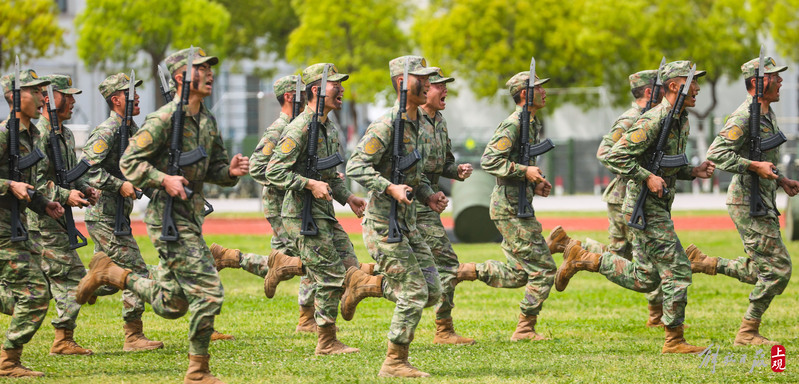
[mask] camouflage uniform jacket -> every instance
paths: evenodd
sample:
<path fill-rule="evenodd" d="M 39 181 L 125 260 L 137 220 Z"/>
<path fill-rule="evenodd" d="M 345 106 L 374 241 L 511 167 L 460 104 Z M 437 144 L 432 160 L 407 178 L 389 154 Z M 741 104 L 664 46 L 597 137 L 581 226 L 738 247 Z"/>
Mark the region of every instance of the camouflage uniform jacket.
<path fill-rule="evenodd" d="M 439 178 L 443 176 L 450 179 L 461 180 L 458 176 L 458 168 L 451 150 L 451 141 L 448 136 L 447 123 L 440 111 L 437 111 L 433 117 L 430 117 L 424 109 L 420 108 L 423 117 L 428 123 L 423 126 L 433 129 L 427 133 L 432 139 L 431 151 L 427 157 L 424 166 L 424 172 L 434 192 L 439 192 Z M 427 205 L 417 201 L 417 213 L 432 212 L 433 210 Z"/>
<path fill-rule="evenodd" d="M 607 167 L 605 159 L 611 148 L 634 123 L 639 117 L 643 108 L 639 106 L 636 102 L 633 102 L 631 108 L 618 117 L 616 121 L 611 128 L 608 134 L 603 136 L 597 154 L 597 158 L 601 163 Z M 606 188 L 602 196 L 602 201 L 611 204 L 623 204 L 626 190 L 626 186 L 627 180 L 619 175 L 617 175 Z"/>
<path fill-rule="evenodd" d="M 488 173 L 513 185 L 495 185 L 491 196 L 490 215 L 492 220 L 516 217 L 519 199 L 519 184 L 525 181 L 527 166 L 516 162 L 519 158 L 520 150 L 520 118 L 523 108 L 517 105 L 515 111 L 499 124 L 489 142 L 481 158 L 481 167 Z M 528 142 L 534 145 L 537 134 L 542 128 L 540 121 L 535 117 L 531 123 Z M 527 199 L 531 204 L 534 194 L 535 183 L 527 183 Z M 535 165 L 535 161 L 531 161 L 531 165 Z"/>
<path fill-rule="evenodd" d="M 119 190 L 124 182 L 119 166 L 119 160 L 121 155 L 118 131 L 123 123 L 124 117 L 112 110 L 109 117 L 92 131 L 83 149 L 83 156 L 92 165 L 85 176 L 90 185 L 102 191 L 99 199 L 96 205 L 88 207 L 85 216 L 85 221 L 115 222 L 117 199 L 119 195 Z M 125 214 L 128 218 L 133 208 L 133 198 L 125 198 Z M 139 130 L 134 121 L 128 133 L 128 138 Z"/>
<path fill-rule="evenodd" d="M 17 200 L 10 189 L 11 182 L 9 165 L 8 130 L 8 119 L 0 123 L 0 238 L 9 239 L 11 235 L 11 203 Z M 20 158 L 28 155 L 35 147 L 40 137 L 39 131 L 33 123 L 27 129 L 20 123 L 19 138 L 19 146 Z M 20 220 L 23 225 L 28 224 L 26 206 L 35 212 L 41 214 L 45 214 L 45 207 L 48 202 L 45 196 L 37 191 L 29 204 L 20 199 Z M 36 167 L 35 165 L 21 172 L 21 181 L 36 186 Z M 0 259 L 4 260 L 13 259 L 16 255 L 0 248 Z"/>
<path fill-rule="evenodd" d="M 749 205 L 751 176 L 747 169 L 751 162 L 748 158 L 750 149 L 749 130 L 750 107 L 753 98 L 751 94 L 727 119 L 724 127 L 708 149 L 707 159 L 715 162 L 720 169 L 734 174 L 727 192 L 727 205 Z M 763 202 L 768 209 L 769 215 L 776 218 L 777 212 L 775 200 L 777 185 L 776 180 L 760 179 L 760 194 Z M 765 139 L 780 132 L 774 111 L 769 107 L 768 113 L 761 116 L 760 136 Z M 763 151 L 762 160 L 777 164 L 779 160 L 779 147 L 768 151 Z"/>
<path fill-rule="evenodd" d="M 204 147 L 208 157 L 192 165 L 182 168 L 183 175 L 189 182 L 189 186 L 194 192 L 191 199 L 185 200 L 178 198 L 173 199 L 173 218 L 177 226 L 183 225 L 200 234 L 204 218 L 204 202 L 203 183 L 208 182 L 223 186 L 233 186 L 238 182 L 238 178 L 229 175 L 229 159 L 215 119 L 203 103 L 199 112 L 193 116 L 186 115 L 182 138 L 182 152 L 188 152 L 200 146 Z M 148 115 L 143 125 L 131 138 L 128 147 L 120 159 L 120 169 L 125 177 L 139 188 L 151 188 L 155 189 L 145 215 L 145 223 L 160 226 L 167 194 L 161 186 L 168 167 L 172 117 L 181 99 L 177 98 L 156 111 Z"/>
<path fill-rule="evenodd" d="M 399 102 L 397 101 L 389 112 L 370 124 L 348 162 L 346 170 L 347 175 L 369 190 L 370 199 L 364 218 L 387 224 L 389 218 L 392 198 L 386 191 L 391 182 L 392 158 L 393 154 L 392 141 L 394 132 L 393 123 L 399 112 Z M 417 148 L 422 159 L 403 173 L 405 177 L 402 184 L 410 186 L 419 202 L 426 204 L 430 196 L 435 193 L 424 173 L 424 166 L 431 151 L 432 139 L 427 133 L 433 131 L 433 127 L 425 127 L 430 124 L 422 115 L 422 108 L 417 108 L 417 121 L 405 120 L 403 142 L 405 155 Z M 398 221 L 411 231 L 416 227 L 416 204 L 405 205 L 400 203 L 397 210 Z"/>
<path fill-rule="evenodd" d="M 267 181 L 271 184 L 286 191 L 281 212 L 281 217 L 301 218 L 306 191 L 305 187 L 308 183 L 309 178 L 305 173 L 308 157 L 307 147 L 309 135 L 309 129 L 314 113 L 308 108 L 287 125 L 270 159 L 265 174 Z M 325 123 L 320 125 L 317 142 L 317 155 L 320 159 L 337 153 L 339 149 L 338 131 L 334 123 L 328 119 Z M 336 167 L 319 171 L 319 179 L 329 184 L 333 192 L 332 197 L 341 204 L 345 204 L 351 193 L 337 174 Z M 314 199 L 311 211 L 313 217 L 322 219 L 335 220 L 335 214 L 332 202 L 322 199 Z"/>
<path fill-rule="evenodd" d="M 627 192 L 622 213 L 628 214 L 632 213 L 637 198 L 647 177 L 651 174 L 646 168 L 653 154 L 665 119 L 672 107 L 671 103 L 665 97 L 660 104 L 643 114 L 612 148 L 606 158 L 607 165 L 612 172 L 629 179 L 627 186 Z M 662 168 L 661 176 L 665 181 L 670 193 L 660 198 L 652 194 L 647 198 L 644 209 L 647 216 L 670 217 L 670 212 L 674 197 L 676 179 L 691 180 L 692 165 L 688 165 L 678 168 Z M 665 155 L 675 155 L 684 153 L 690 129 L 688 119 L 688 113 L 685 109 L 682 114 L 674 121 L 664 149 Z"/>
<path fill-rule="evenodd" d="M 266 171 L 269 161 L 285 127 L 288 125 L 291 119 L 287 114 L 281 112 L 279 116 L 265 131 L 255 150 L 250 158 L 250 175 L 258 182 L 263 185 L 263 204 L 268 217 L 273 217 L 280 216 L 282 204 L 286 192 L 282 189 L 271 186 L 266 178 Z"/>
<path fill-rule="evenodd" d="M 37 145 L 47 156 L 37 163 L 37 180 L 36 187 L 47 199 L 60 203 L 69 209 L 67 205 L 70 189 L 62 188 L 56 184 L 56 171 L 50 144 L 51 125 L 45 113 L 37 122 L 37 127 L 41 135 Z M 65 167 L 70 171 L 77 163 L 77 158 L 75 152 L 75 139 L 72 131 L 61 123 L 61 135 L 57 135 Z M 58 221 L 44 214 L 39 215 L 30 215 L 29 220 L 30 229 L 50 232 L 65 232 L 63 218 Z M 85 174 L 72 183 L 71 187 L 82 192 L 89 187 Z"/>

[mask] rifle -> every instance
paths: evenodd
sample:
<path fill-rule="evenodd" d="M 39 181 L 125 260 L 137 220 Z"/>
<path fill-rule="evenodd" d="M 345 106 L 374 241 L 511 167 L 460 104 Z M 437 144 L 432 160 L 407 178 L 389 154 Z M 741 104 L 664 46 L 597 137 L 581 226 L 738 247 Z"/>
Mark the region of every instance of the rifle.
<path fill-rule="evenodd" d="M 295 88 L 295 94 L 293 102 L 293 107 L 291 121 L 299 115 L 301 107 L 301 87 L 302 83 L 300 74 L 297 77 Z M 322 76 L 326 78 L 327 72 Z"/>
<path fill-rule="evenodd" d="M 136 82 L 135 73 L 132 69 L 130 77 L 129 87 L 125 92 L 125 96 L 126 102 L 124 119 L 117 131 L 117 135 L 119 142 L 120 154 L 124 152 L 128 145 L 129 134 L 131 129 L 135 95 L 135 84 Z M 126 198 L 120 194 L 116 196 L 116 204 L 114 236 L 128 236 L 132 234 L 130 224 L 130 220 L 125 211 L 125 206 Z M 143 194 L 141 190 L 135 190 L 136 199 L 140 199 Z M 128 181 L 121 173 L 117 176 L 124 181 Z"/>
<path fill-rule="evenodd" d="M 168 154 L 168 161 L 167 174 L 171 176 L 182 175 L 183 173 L 182 168 L 196 163 L 208 157 L 204 148 L 200 146 L 191 151 L 184 153 L 182 150 L 182 143 L 183 131 L 185 120 L 185 111 L 188 106 L 192 77 L 194 54 L 193 45 L 190 49 L 183 79 L 181 98 L 172 117 L 172 129 L 170 139 L 170 148 Z M 165 192 L 165 203 L 162 224 L 162 233 L 159 240 L 170 242 L 176 241 L 180 238 L 173 218 L 173 209 L 174 197 Z M 183 186 L 184 192 L 189 200 L 194 193 L 190 188 Z"/>
<path fill-rule="evenodd" d="M 764 65 L 764 52 L 765 48 L 761 46 L 759 61 L 759 65 L 755 68 L 756 86 L 756 92 L 750 107 L 749 132 L 750 142 L 749 159 L 753 161 L 762 161 L 762 155 L 763 151 L 773 149 L 784 143 L 787 139 L 781 131 L 764 140 L 760 137 L 761 113 L 761 106 L 760 99 L 763 95 L 764 79 L 765 70 Z M 769 212 L 763 201 L 760 192 L 760 177 L 753 171 L 748 171 L 751 177 L 750 190 L 750 216 L 755 217 L 764 216 Z"/>
<path fill-rule="evenodd" d="M 396 185 L 403 184 L 405 176 L 404 172 L 416 164 L 421 158 L 421 156 L 416 148 L 409 154 L 405 154 L 405 149 L 403 141 L 404 135 L 404 125 L 407 118 L 407 88 L 410 59 L 406 59 L 401 86 L 398 112 L 393 124 L 393 128 L 392 147 L 393 151 L 392 158 L 392 164 L 391 183 Z M 400 225 L 397 217 L 398 201 L 392 198 L 389 219 L 389 227 L 387 241 L 389 243 L 397 243 L 402 241 L 402 234 L 400 230 L 408 230 Z M 413 194 L 406 190 L 406 197 L 409 201 L 413 199 Z"/>
<path fill-rule="evenodd" d="M 665 67 L 666 61 L 665 56 L 663 56 L 657 73 L 656 78 L 653 83 L 652 92 L 648 101 L 646 105 L 641 112 L 642 114 L 651 109 L 654 100 L 658 98 L 662 87 L 662 83 L 661 76 L 664 65 Z"/>
<path fill-rule="evenodd" d="M 307 147 L 307 160 L 306 164 L 305 177 L 319 179 L 320 175 L 319 171 L 332 168 L 344 162 L 343 158 L 337 151 L 335 154 L 319 159 L 317 153 L 317 143 L 320 126 L 320 119 L 324 114 L 324 109 L 326 94 L 326 88 L 329 66 L 325 64 L 323 71 L 320 87 L 317 97 L 316 110 L 313 116 L 309 129 Z M 307 236 L 314 236 L 318 234 L 318 228 L 312 215 L 312 208 L 314 200 L 314 196 L 310 190 L 306 190 L 303 204 L 301 234 Z M 298 112 L 298 105 L 297 100 L 299 92 L 295 96 L 295 112 Z M 298 90 L 300 83 L 298 78 L 297 85 Z"/>
<path fill-rule="evenodd" d="M 645 168 L 652 173 L 659 176 L 663 168 L 675 168 L 689 164 L 687 157 L 684 153 L 676 155 L 666 155 L 664 151 L 674 120 L 680 112 L 683 105 L 694 76 L 696 65 L 694 64 L 685 82 L 681 87 L 678 93 L 678 97 L 673 107 L 669 112 L 664 121 L 657 141 L 655 150 L 649 163 Z M 644 208 L 649 192 L 645 181 L 637 198 L 628 226 L 642 230 L 646 228 L 646 220 L 644 214 Z M 668 189 L 664 185 L 663 194 L 666 195 L 669 193 Z"/>
<path fill-rule="evenodd" d="M 165 75 L 161 65 L 159 63 L 158 68 L 160 82 L 159 86 L 165 101 L 167 103 L 171 102 L 173 98 L 168 81 Z M 213 207 L 208 200 L 204 199 L 204 203 L 205 209 L 202 216 L 206 216 L 215 211 L 214 210 Z M 144 193 L 148 197 L 152 195 L 151 190 L 145 188 Z M 185 162 L 193 160 L 188 158 L 182 159 L 181 158 L 181 162 Z M 186 165 L 194 164 L 194 162 L 187 162 Z M 194 150 L 184 155 L 193 154 Z M 189 191 L 191 189 L 185 189 Z"/>
<path fill-rule="evenodd" d="M 531 121 L 531 114 L 530 109 L 533 105 L 534 96 L 535 70 L 535 60 L 533 56 L 530 66 L 530 72 L 527 87 L 525 106 L 520 116 L 520 150 L 518 163 L 526 166 L 538 156 L 543 154 L 551 150 L 555 147 L 550 138 L 540 143 L 538 141 L 538 131 L 534 132 L 534 144 L 529 144 L 529 133 Z M 519 199 L 517 211 L 517 217 L 525 218 L 534 216 L 534 211 L 531 204 L 527 200 L 527 191 L 528 181 L 526 177 L 519 186 Z"/>
<path fill-rule="evenodd" d="M 21 102 L 20 95 L 21 87 L 19 63 L 19 58 L 17 55 L 15 63 L 15 77 L 12 82 L 13 98 L 11 115 L 8 123 L 9 157 L 9 178 L 14 181 L 18 182 L 22 182 L 22 171 L 31 167 L 45 157 L 40 149 L 34 147 L 31 153 L 23 157 L 20 156 L 19 129 L 19 119 L 16 114 L 21 112 Z M 20 201 L 16 198 L 10 203 L 11 217 L 11 242 L 28 241 L 28 232 L 24 225 L 20 219 Z M 34 190 L 28 189 L 27 192 L 30 198 L 35 194 Z M 14 197 L 10 190 L 8 194 Z"/>
<path fill-rule="evenodd" d="M 59 187 L 67 190 L 71 189 L 71 183 L 81 177 L 91 166 L 84 157 L 74 168 L 68 170 L 61 149 L 60 142 L 64 141 L 61 133 L 54 100 L 54 95 L 52 85 L 48 85 L 47 88 L 49 97 L 48 112 L 50 120 L 49 146 L 51 158 L 55 171 L 56 179 L 56 183 Z M 87 239 L 76 229 L 70 205 L 61 204 L 64 208 L 64 217 L 69 243 L 69 249 L 73 250 L 87 245 Z"/>

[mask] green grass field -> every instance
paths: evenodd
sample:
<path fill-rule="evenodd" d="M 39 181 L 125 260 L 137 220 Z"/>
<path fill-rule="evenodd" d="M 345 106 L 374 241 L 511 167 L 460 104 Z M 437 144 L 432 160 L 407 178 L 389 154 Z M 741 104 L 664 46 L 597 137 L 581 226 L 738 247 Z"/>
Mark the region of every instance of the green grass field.
<path fill-rule="evenodd" d="M 537 330 L 553 339 L 541 342 L 510 342 L 523 289 L 493 289 L 480 282 L 465 282 L 457 287 L 454 317 L 457 332 L 478 339 L 476 346 L 434 346 L 433 309 L 426 310 L 411 348 L 411 363 L 433 375 L 426 383 L 544 383 L 767 382 L 799 382 L 795 366 L 799 331 L 796 310 L 799 305 L 799 289 L 794 283 L 772 303 L 761 328 L 765 336 L 781 341 L 787 349 L 787 370 L 776 374 L 767 367 L 750 370 L 757 347 L 732 347 L 732 341 L 748 302 L 751 287 L 724 276 L 696 275 L 689 293 L 687 341 L 697 345 L 720 345 L 715 372 L 709 367 L 699 368 L 703 358 L 693 355 L 660 355 L 664 331 L 644 327 L 647 311 L 644 295 L 623 289 L 605 280 L 601 275 L 580 272 L 564 293 L 553 290 L 540 316 Z M 370 298 L 361 303 L 353 322 L 339 321 L 339 339 L 362 350 L 359 354 L 315 357 L 316 335 L 294 334 L 297 317 L 296 293 L 298 278 L 281 284 L 274 300 L 264 298 L 261 279 L 240 270 L 225 270 L 220 273 L 227 294 L 222 314 L 216 318 L 216 329 L 237 336 L 235 341 L 214 343 L 211 348 L 211 370 L 227 383 L 319 383 L 400 381 L 377 378 L 377 373 L 384 357 L 387 331 L 394 303 Z M 165 341 L 165 350 L 124 354 L 120 295 L 101 298 L 95 306 L 84 306 L 75 334 L 78 342 L 96 352 L 92 357 L 52 357 L 47 354 L 54 335 L 49 317 L 25 350 L 22 362 L 34 369 L 44 371 L 49 375 L 36 383 L 148 383 L 181 382 L 186 366 L 188 316 L 177 320 L 162 319 L 148 309 L 144 316 L 145 332 L 150 338 Z M 684 245 L 695 242 L 710 255 L 742 256 L 742 245 L 734 231 L 698 231 L 681 233 Z M 268 237 L 243 236 L 208 236 L 206 240 L 258 253 L 268 253 Z M 498 244 L 455 245 L 462 263 L 504 258 Z M 146 237 L 137 238 L 148 263 L 157 263 L 154 249 Z M 360 260 L 370 261 L 359 235 L 351 236 Z M 605 240 L 605 232 L 573 232 L 572 237 Z M 79 252 L 87 265 L 92 247 L 83 247 Z M 796 260 L 799 243 L 789 243 L 789 250 Z M 0 323 L 4 330 L 10 317 L 2 316 Z M 563 258 L 555 256 L 558 266 Z"/>

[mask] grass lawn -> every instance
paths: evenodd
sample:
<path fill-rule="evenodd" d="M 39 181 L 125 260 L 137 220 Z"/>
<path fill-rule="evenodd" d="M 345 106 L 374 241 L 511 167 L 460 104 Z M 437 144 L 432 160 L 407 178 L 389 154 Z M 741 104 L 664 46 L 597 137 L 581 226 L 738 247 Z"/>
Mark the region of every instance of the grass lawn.
<path fill-rule="evenodd" d="M 799 288 L 793 283 L 771 304 L 761 329 L 765 336 L 781 341 L 787 349 L 787 370 L 776 374 L 767 367 L 749 371 L 758 347 L 732 347 L 732 341 L 748 304 L 747 297 L 752 287 L 725 276 L 696 275 L 689 293 L 687 340 L 695 345 L 720 345 L 715 373 L 710 366 L 699 368 L 703 358 L 693 355 L 660 355 L 664 331 L 643 327 L 648 313 L 643 295 L 617 287 L 600 275 L 580 272 L 564 293 L 553 290 L 539 318 L 537 330 L 553 339 L 541 342 L 509 342 L 519 313 L 518 305 L 524 289 L 493 289 L 480 282 L 465 282 L 457 287 L 454 317 L 458 333 L 478 339 L 476 346 L 434 346 L 434 311 L 426 310 L 411 348 L 411 363 L 434 376 L 424 383 L 544 383 L 767 382 L 799 382 L 796 366 L 799 329 L 796 310 L 799 305 Z M 382 299 L 368 299 L 361 303 L 353 322 L 339 321 L 339 339 L 362 350 L 360 354 L 314 357 L 316 335 L 294 334 L 298 313 L 296 301 L 298 278 L 281 284 L 274 299 L 264 298 L 262 279 L 239 270 L 225 270 L 220 273 L 227 294 L 222 314 L 216 318 L 216 329 L 237 336 L 234 342 L 215 342 L 211 348 L 211 370 L 228 383 L 277 383 L 400 382 L 376 377 L 385 353 L 386 335 L 394 304 Z M 48 353 L 53 337 L 52 319 L 53 307 L 39 332 L 25 348 L 23 363 L 48 375 L 36 383 L 180 383 L 186 368 L 188 316 L 177 320 L 161 319 L 148 308 L 144 316 L 145 333 L 153 339 L 165 341 L 165 350 L 124 354 L 120 295 L 100 298 L 95 306 L 84 306 L 75 334 L 80 344 L 95 351 L 92 357 L 50 357 Z M 685 246 L 695 241 L 706 253 L 731 257 L 742 255 L 742 244 L 734 231 L 696 231 L 680 233 Z M 462 262 L 478 262 L 489 259 L 504 259 L 498 244 L 454 245 Z M 232 236 L 207 236 L 208 243 L 217 242 L 251 252 L 268 253 L 268 237 Z M 145 237 L 137 238 L 148 263 L 157 263 L 155 251 Z M 351 237 L 361 261 L 370 261 L 359 234 Z M 605 232 L 572 232 L 574 238 L 606 239 Z M 79 250 L 85 264 L 89 262 L 92 244 Z M 789 243 L 789 250 L 797 261 L 799 243 Z M 0 323 L 4 330 L 11 318 L 2 315 Z M 558 266 L 563 259 L 556 254 Z"/>

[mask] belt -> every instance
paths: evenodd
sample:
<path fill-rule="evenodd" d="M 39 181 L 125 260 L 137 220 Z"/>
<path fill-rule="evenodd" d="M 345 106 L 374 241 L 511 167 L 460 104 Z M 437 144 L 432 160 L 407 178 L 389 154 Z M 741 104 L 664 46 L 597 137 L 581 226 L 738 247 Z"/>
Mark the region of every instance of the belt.
<path fill-rule="evenodd" d="M 496 178 L 496 181 L 497 185 L 502 186 L 519 186 L 521 185 L 523 181 L 522 180 L 506 178 Z"/>

